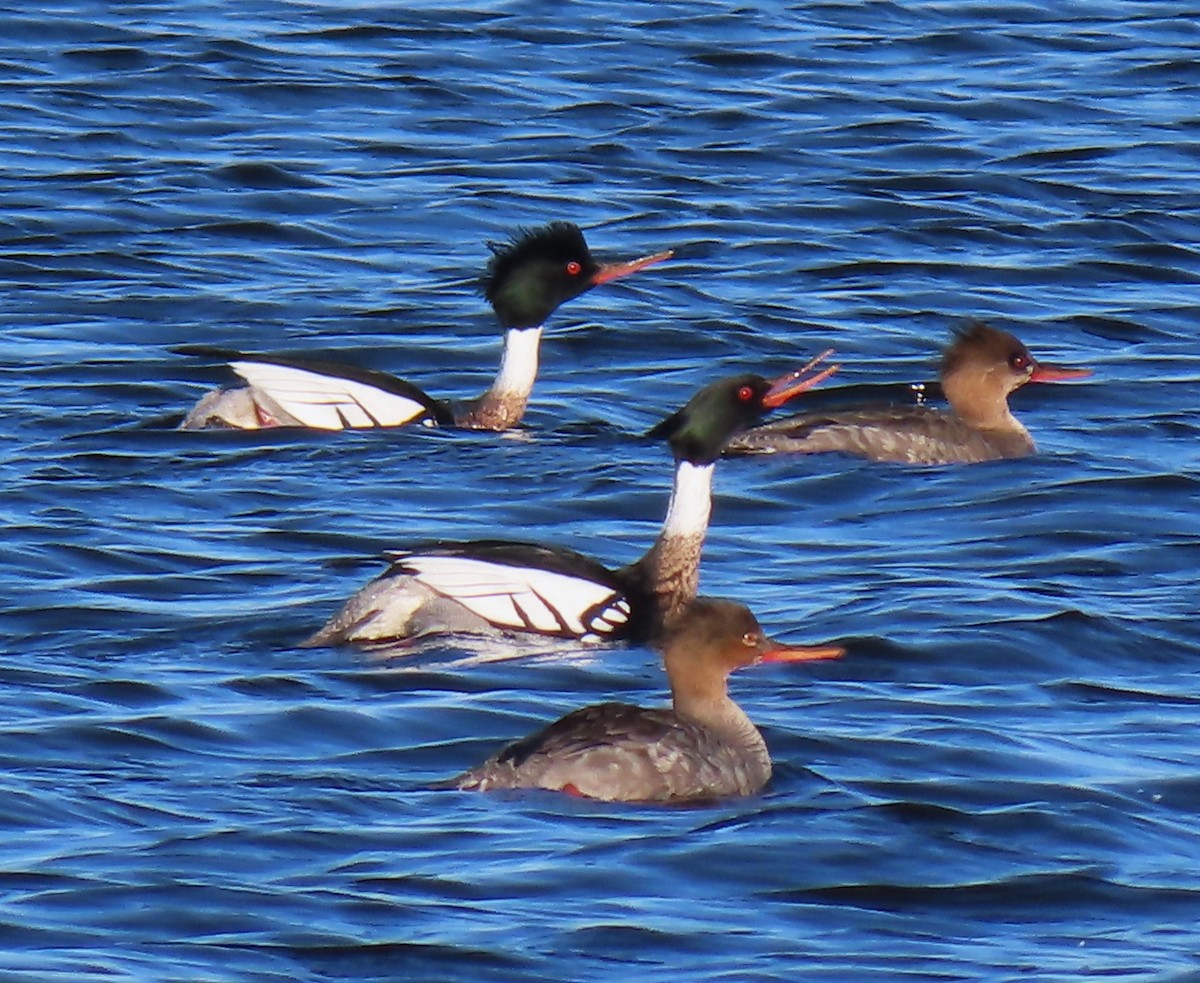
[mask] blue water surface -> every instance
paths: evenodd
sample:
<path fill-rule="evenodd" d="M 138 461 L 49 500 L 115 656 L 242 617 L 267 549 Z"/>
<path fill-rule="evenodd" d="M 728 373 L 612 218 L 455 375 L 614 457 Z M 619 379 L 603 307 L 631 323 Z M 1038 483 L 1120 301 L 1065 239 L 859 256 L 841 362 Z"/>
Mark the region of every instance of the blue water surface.
<path fill-rule="evenodd" d="M 7 303 L 0 357 L 0 508 L 6 539 L 0 575 L 0 977 L 7 981 L 1117 980 L 1200 980 L 1200 643 L 1195 626 L 1200 555 L 1200 224 L 1200 8 L 1190 2 L 543 3 L 63 2 L 0 13 L 0 267 Z M 571 546 L 619 566 L 654 538 L 670 485 L 669 454 L 637 435 L 722 373 L 781 373 L 834 345 L 845 387 L 929 379 L 951 327 L 976 316 L 1018 333 L 1038 356 L 1096 370 L 1087 382 L 1022 390 L 1013 406 L 1041 444 L 1039 457 L 967 468 L 916 469 L 828 457 L 734 459 L 721 464 L 702 588 L 747 602 L 776 635 L 846 644 L 841 662 L 741 673 L 734 692 L 767 736 L 778 770 L 762 796 L 695 809 L 637 808 L 535 793 L 486 796 L 426 789 L 557 714 L 592 701 L 662 702 L 663 674 L 648 649 L 553 646 L 515 662 L 451 639 L 401 659 L 295 646 L 380 567 L 380 552 L 431 537 L 520 536 Z M 581 224 L 597 252 L 623 258 L 674 246 L 677 259 L 572 302 L 553 317 L 526 431 L 516 435 L 408 430 L 350 434 L 180 433 L 173 424 L 225 370 L 171 349 L 188 344 L 337 358 L 399 374 L 444 397 L 478 394 L 495 372 L 500 332 L 474 286 L 490 240 L 557 218 Z"/>

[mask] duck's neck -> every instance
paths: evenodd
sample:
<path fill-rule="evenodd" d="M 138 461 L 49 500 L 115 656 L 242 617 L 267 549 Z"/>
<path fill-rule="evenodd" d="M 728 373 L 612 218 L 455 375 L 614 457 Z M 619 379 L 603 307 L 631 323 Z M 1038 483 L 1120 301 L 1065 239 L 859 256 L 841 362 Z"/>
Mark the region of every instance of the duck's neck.
<path fill-rule="evenodd" d="M 637 565 L 645 587 L 655 597 L 661 624 L 667 622 L 697 595 L 700 558 L 712 508 L 712 480 L 715 464 L 698 465 L 684 460 L 677 463 L 669 505 L 662 529 L 654 544 Z"/>
<path fill-rule="evenodd" d="M 696 721 L 720 735 L 727 744 L 742 753 L 749 767 L 758 775 L 757 785 L 765 784 L 771 773 L 771 763 L 769 751 L 761 734 L 745 712 L 729 697 L 725 680 L 718 687 L 700 683 L 694 684 L 688 678 L 671 681 L 673 704 L 676 713 Z"/>
<path fill-rule="evenodd" d="M 460 426 L 476 429 L 505 430 L 517 424 L 522 418 L 537 375 L 542 327 L 507 329 L 504 338 L 504 348 L 498 373 L 491 387 L 482 395 L 471 403 L 457 421 Z"/>
<path fill-rule="evenodd" d="M 954 413 L 974 430 L 995 431 L 1028 435 L 1025 427 L 1012 415 L 1008 403 L 1008 392 L 993 385 L 989 385 L 987 380 L 967 380 L 952 375 L 942 380 L 943 390 Z"/>

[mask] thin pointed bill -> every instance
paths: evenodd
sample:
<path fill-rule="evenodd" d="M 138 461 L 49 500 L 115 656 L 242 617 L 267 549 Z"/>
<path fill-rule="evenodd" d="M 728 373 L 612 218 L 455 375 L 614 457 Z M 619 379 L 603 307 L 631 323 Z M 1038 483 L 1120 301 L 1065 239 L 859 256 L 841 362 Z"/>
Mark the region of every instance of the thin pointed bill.
<path fill-rule="evenodd" d="M 601 265 L 591 280 L 592 285 L 597 285 L 611 281 L 639 271 L 645 268 L 671 258 L 674 254 L 674 250 L 667 250 L 630 261 Z"/>
<path fill-rule="evenodd" d="M 1092 375 L 1092 371 L 1088 369 L 1069 368 L 1060 366 L 1037 363 L 1029 378 L 1029 382 L 1057 382 L 1085 378 Z"/>
<path fill-rule="evenodd" d="M 803 367 L 774 381 L 762 401 L 765 408 L 774 409 L 784 404 L 800 394 L 809 390 L 834 374 L 841 366 L 834 364 L 814 372 L 821 362 L 833 354 L 833 349 L 828 349 L 815 357 Z"/>
<path fill-rule="evenodd" d="M 767 647 L 760 657 L 760 662 L 793 662 L 827 660 L 839 658 L 846 653 L 843 647 L 832 645 L 814 645 L 810 646 L 796 645 L 787 645 L 769 638 Z"/>

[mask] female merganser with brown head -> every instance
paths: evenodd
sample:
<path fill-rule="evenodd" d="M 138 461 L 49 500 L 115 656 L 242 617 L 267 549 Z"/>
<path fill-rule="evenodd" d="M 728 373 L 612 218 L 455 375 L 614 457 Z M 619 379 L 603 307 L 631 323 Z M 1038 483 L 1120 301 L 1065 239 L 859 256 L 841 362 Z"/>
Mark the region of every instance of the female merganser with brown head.
<path fill-rule="evenodd" d="M 628 262 L 601 264 L 592 255 L 581 230 L 569 222 L 557 222 L 522 232 L 509 243 L 489 243 L 492 255 L 479 286 L 505 330 L 501 367 L 491 387 L 481 396 L 457 407 L 429 396 L 414 385 L 378 371 L 312 361 L 245 355 L 233 359 L 229 365 L 248 385 L 242 388 L 216 390 L 203 397 L 184 419 L 180 429 L 255 429 L 297 427 L 327 430 L 400 426 L 416 422 L 498 431 L 513 427 L 522 417 L 537 374 L 540 338 L 546 321 L 558 306 L 600 284 L 615 280 L 671 257 L 669 250 Z"/>
<path fill-rule="evenodd" d="M 763 663 L 832 659 L 844 654 L 837 646 L 788 646 L 766 637 L 753 614 L 741 604 L 721 599 L 695 598 L 666 629 L 660 642 L 672 696 L 672 707 L 654 709 L 619 703 L 596 704 L 570 713 L 534 734 L 509 745 L 491 759 L 448 782 L 443 787 L 482 791 L 538 787 L 606 801 L 655 802 L 703 801 L 759 793 L 772 775 L 771 757 L 760 731 L 728 694 L 727 681 L 731 671 Z"/>
<path fill-rule="evenodd" d="M 819 360 L 772 383 L 756 375 L 737 376 L 704 387 L 687 405 L 651 430 L 649 436 L 666 438 L 676 459 L 674 482 L 664 524 L 656 541 L 641 559 L 615 572 L 574 550 L 524 543 L 489 540 L 441 544 L 390 554 L 393 566 L 350 598 L 340 611 L 303 645 L 388 642 L 436 633 L 518 633 L 593 641 L 648 637 L 697 594 L 700 556 L 711 511 L 712 473 L 728 437 L 835 372 L 835 365 L 808 375 Z"/>
<path fill-rule="evenodd" d="M 819 452 L 838 451 L 874 460 L 921 464 L 973 463 L 1035 454 L 1037 446 L 1024 426 L 1010 413 L 1008 395 L 1028 382 L 1052 382 L 1088 377 L 1091 370 L 1067 368 L 1038 363 L 1021 341 L 1008 333 L 977 322 L 959 333 L 945 353 L 940 372 L 941 386 L 950 405 L 949 411 L 922 406 L 880 407 L 825 413 L 808 413 L 765 424 L 736 435 L 729 444 L 730 453 Z"/>

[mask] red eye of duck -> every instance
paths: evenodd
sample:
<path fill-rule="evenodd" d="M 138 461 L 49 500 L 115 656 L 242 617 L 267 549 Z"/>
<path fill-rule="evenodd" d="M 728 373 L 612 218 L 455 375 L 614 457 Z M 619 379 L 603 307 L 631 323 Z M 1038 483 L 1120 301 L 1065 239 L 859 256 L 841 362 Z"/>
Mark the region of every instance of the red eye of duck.
<path fill-rule="evenodd" d="M 572 276 L 576 276 L 581 272 L 582 268 L 581 264 L 577 261 L 571 260 L 573 261 L 568 261 L 565 268 L 567 273 Z"/>
<path fill-rule="evenodd" d="M 747 385 L 740 388 L 737 393 L 737 398 L 742 402 L 750 402 L 754 396 L 754 389 L 750 386 Z"/>
<path fill-rule="evenodd" d="M 1009 357 L 1008 363 L 1014 371 L 1026 371 L 1030 366 L 1031 360 L 1029 354 L 1022 352 L 1016 352 Z"/>

